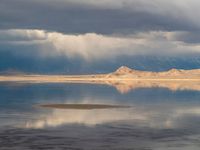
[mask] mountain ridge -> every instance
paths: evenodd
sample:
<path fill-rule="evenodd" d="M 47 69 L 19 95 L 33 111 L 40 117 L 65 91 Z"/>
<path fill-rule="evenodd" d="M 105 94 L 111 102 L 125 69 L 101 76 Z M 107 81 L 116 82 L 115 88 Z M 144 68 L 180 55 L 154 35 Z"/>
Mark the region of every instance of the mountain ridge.
<path fill-rule="evenodd" d="M 148 71 L 144 71 L 140 70 L 132 69 L 126 66 L 121 66 L 115 71 L 109 74 L 108 77 L 130 77 L 141 78 L 145 77 L 145 78 L 149 77 L 151 78 L 160 77 L 165 78 L 170 77 L 174 77 L 189 78 L 191 76 L 195 76 L 199 78 L 200 78 L 200 69 L 194 69 L 190 70 L 178 69 L 174 68 L 164 71 L 158 72 Z"/>

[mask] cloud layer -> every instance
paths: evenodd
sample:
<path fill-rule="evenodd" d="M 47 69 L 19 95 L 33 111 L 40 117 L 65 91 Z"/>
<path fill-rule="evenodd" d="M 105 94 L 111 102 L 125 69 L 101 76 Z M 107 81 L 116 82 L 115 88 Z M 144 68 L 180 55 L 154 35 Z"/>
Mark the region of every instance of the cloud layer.
<path fill-rule="evenodd" d="M 55 56 L 63 55 L 71 59 L 77 58 L 81 58 L 88 61 L 96 61 L 104 59 L 111 59 L 123 56 L 148 55 L 165 55 L 172 56 L 176 55 L 199 54 L 200 52 L 200 42 L 197 40 L 191 40 L 199 35 L 188 32 L 168 32 L 158 31 L 144 32 L 133 34 L 127 36 L 121 35 L 105 35 L 93 33 L 82 34 L 76 35 L 68 34 L 64 34 L 56 32 L 49 32 L 42 30 L 26 30 L 14 29 L 12 30 L 4 30 L 0 31 L 0 43 L 3 44 L 13 45 L 21 47 L 25 46 L 32 47 L 35 45 L 39 56 L 43 56 L 45 57 L 52 56 L 57 57 Z M 29 54 L 29 50 L 23 51 L 23 53 Z M 19 49 L 14 52 L 19 51 L 16 53 L 20 53 Z"/>
<path fill-rule="evenodd" d="M 170 31 L 180 30 L 183 31 L 192 31 L 200 29 L 200 22 L 198 18 L 200 2 L 197 0 L 177 0 L 175 1 L 171 0 L 167 1 L 159 0 L 153 0 L 149 1 L 145 0 L 104 0 L 100 1 L 92 0 L 59 0 L 55 1 L 51 0 L 14 0 L 16 1 L 1 0 L 0 11 L 0 29 L 25 28 L 33 28 L 56 31 L 69 34 L 72 33 L 78 33 L 78 34 L 94 32 L 98 34 L 125 33 L 124 34 L 132 32 L 157 30 Z"/>

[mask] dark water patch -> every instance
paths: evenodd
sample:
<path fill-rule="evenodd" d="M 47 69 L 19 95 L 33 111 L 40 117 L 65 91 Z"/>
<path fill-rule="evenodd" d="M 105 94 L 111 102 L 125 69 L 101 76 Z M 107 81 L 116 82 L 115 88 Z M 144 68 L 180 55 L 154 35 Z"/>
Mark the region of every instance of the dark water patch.
<path fill-rule="evenodd" d="M 176 129 L 160 130 L 149 128 L 139 128 L 134 126 L 127 128 L 123 128 L 123 126 L 118 126 L 118 127 L 110 125 L 100 125 L 93 127 L 87 127 L 80 125 L 71 125 L 58 128 L 36 129 L 8 128 L 0 131 L 0 149 L 5 150 L 36 150 L 40 149 L 45 150 L 60 150 L 64 149 L 75 150 L 130 150 L 151 150 L 165 148 L 183 148 L 192 144 L 198 146 L 198 140 L 199 136 L 195 137 L 193 133 L 187 131 Z"/>
<path fill-rule="evenodd" d="M 106 109 L 121 108 L 130 108 L 130 106 L 116 105 L 112 105 L 96 104 L 46 104 L 42 105 L 38 105 L 43 108 L 47 108 L 62 109 L 79 109 L 83 110 L 86 109 L 84 110 L 95 109 Z"/>

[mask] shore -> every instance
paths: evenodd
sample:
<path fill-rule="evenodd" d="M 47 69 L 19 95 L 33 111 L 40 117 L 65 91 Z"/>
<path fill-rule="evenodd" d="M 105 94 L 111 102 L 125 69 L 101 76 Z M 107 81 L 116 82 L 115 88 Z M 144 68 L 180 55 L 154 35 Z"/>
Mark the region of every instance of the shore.
<path fill-rule="evenodd" d="M 143 78 L 141 77 L 139 78 L 127 76 L 120 77 L 114 76 L 110 76 L 107 74 L 104 75 L 103 74 L 99 75 L 77 75 L 73 76 L 63 75 L 16 75 L 0 76 L 0 83 L 13 84 L 19 85 L 28 84 L 36 84 L 55 83 L 82 84 L 92 84 L 107 85 L 113 87 L 115 87 L 119 92 L 123 94 L 135 89 L 144 88 L 166 88 L 173 91 L 180 90 L 193 90 L 200 91 L 200 77 L 196 76 L 192 78 L 182 76 L 181 78 L 175 77 L 164 77 L 160 78 L 160 77 Z"/>
<path fill-rule="evenodd" d="M 101 81 L 200 81 L 200 76 L 199 78 L 197 77 L 190 78 L 186 77 L 165 77 L 159 78 L 161 77 L 153 77 L 145 78 L 139 77 L 141 78 L 127 77 L 108 77 L 105 75 L 90 75 L 92 76 L 86 75 L 76 76 L 58 75 L 18 75 L 16 76 L 0 76 L 0 82 L 18 82 L 37 83 L 62 83 L 78 82 L 76 83 L 84 82 Z"/>

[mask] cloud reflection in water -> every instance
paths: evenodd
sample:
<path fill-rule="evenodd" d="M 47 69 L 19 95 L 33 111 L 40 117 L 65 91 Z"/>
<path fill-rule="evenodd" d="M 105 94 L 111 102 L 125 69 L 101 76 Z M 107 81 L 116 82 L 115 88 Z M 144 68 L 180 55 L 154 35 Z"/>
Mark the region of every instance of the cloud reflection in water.
<path fill-rule="evenodd" d="M 159 128 L 163 129 L 168 128 L 180 128 L 184 127 L 188 125 L 188 127 L 192 127 L 198 122 L 198 118 L 200 118 L 200 107 L 193 104 L 188 105 L 171 103 L 148 104 L 144 105 L 131 103 L 128 105 L 133 107 L 127 108 L 122 108 L 94 109 L 90 110 L 80 109 L 79 110 L 75 109 L 58 109 L 50 108 L 48 113 L 41 114 L 36 121 L 28 121 L 25 126 L 27 128 L 37 128 L 56 127 L 71 124 L 79 124 L 87 126 L 93 126 L 103 124 L 107 124 L 115 122 L 119 122 L 125 124 L 141 127 Z M 95 101 L 87 101 L 88 105 Z M 84 103 L 83 101 L 79 103 Z M 188 124 L 188 120 L 189 122 L 191 124 Z"/>

